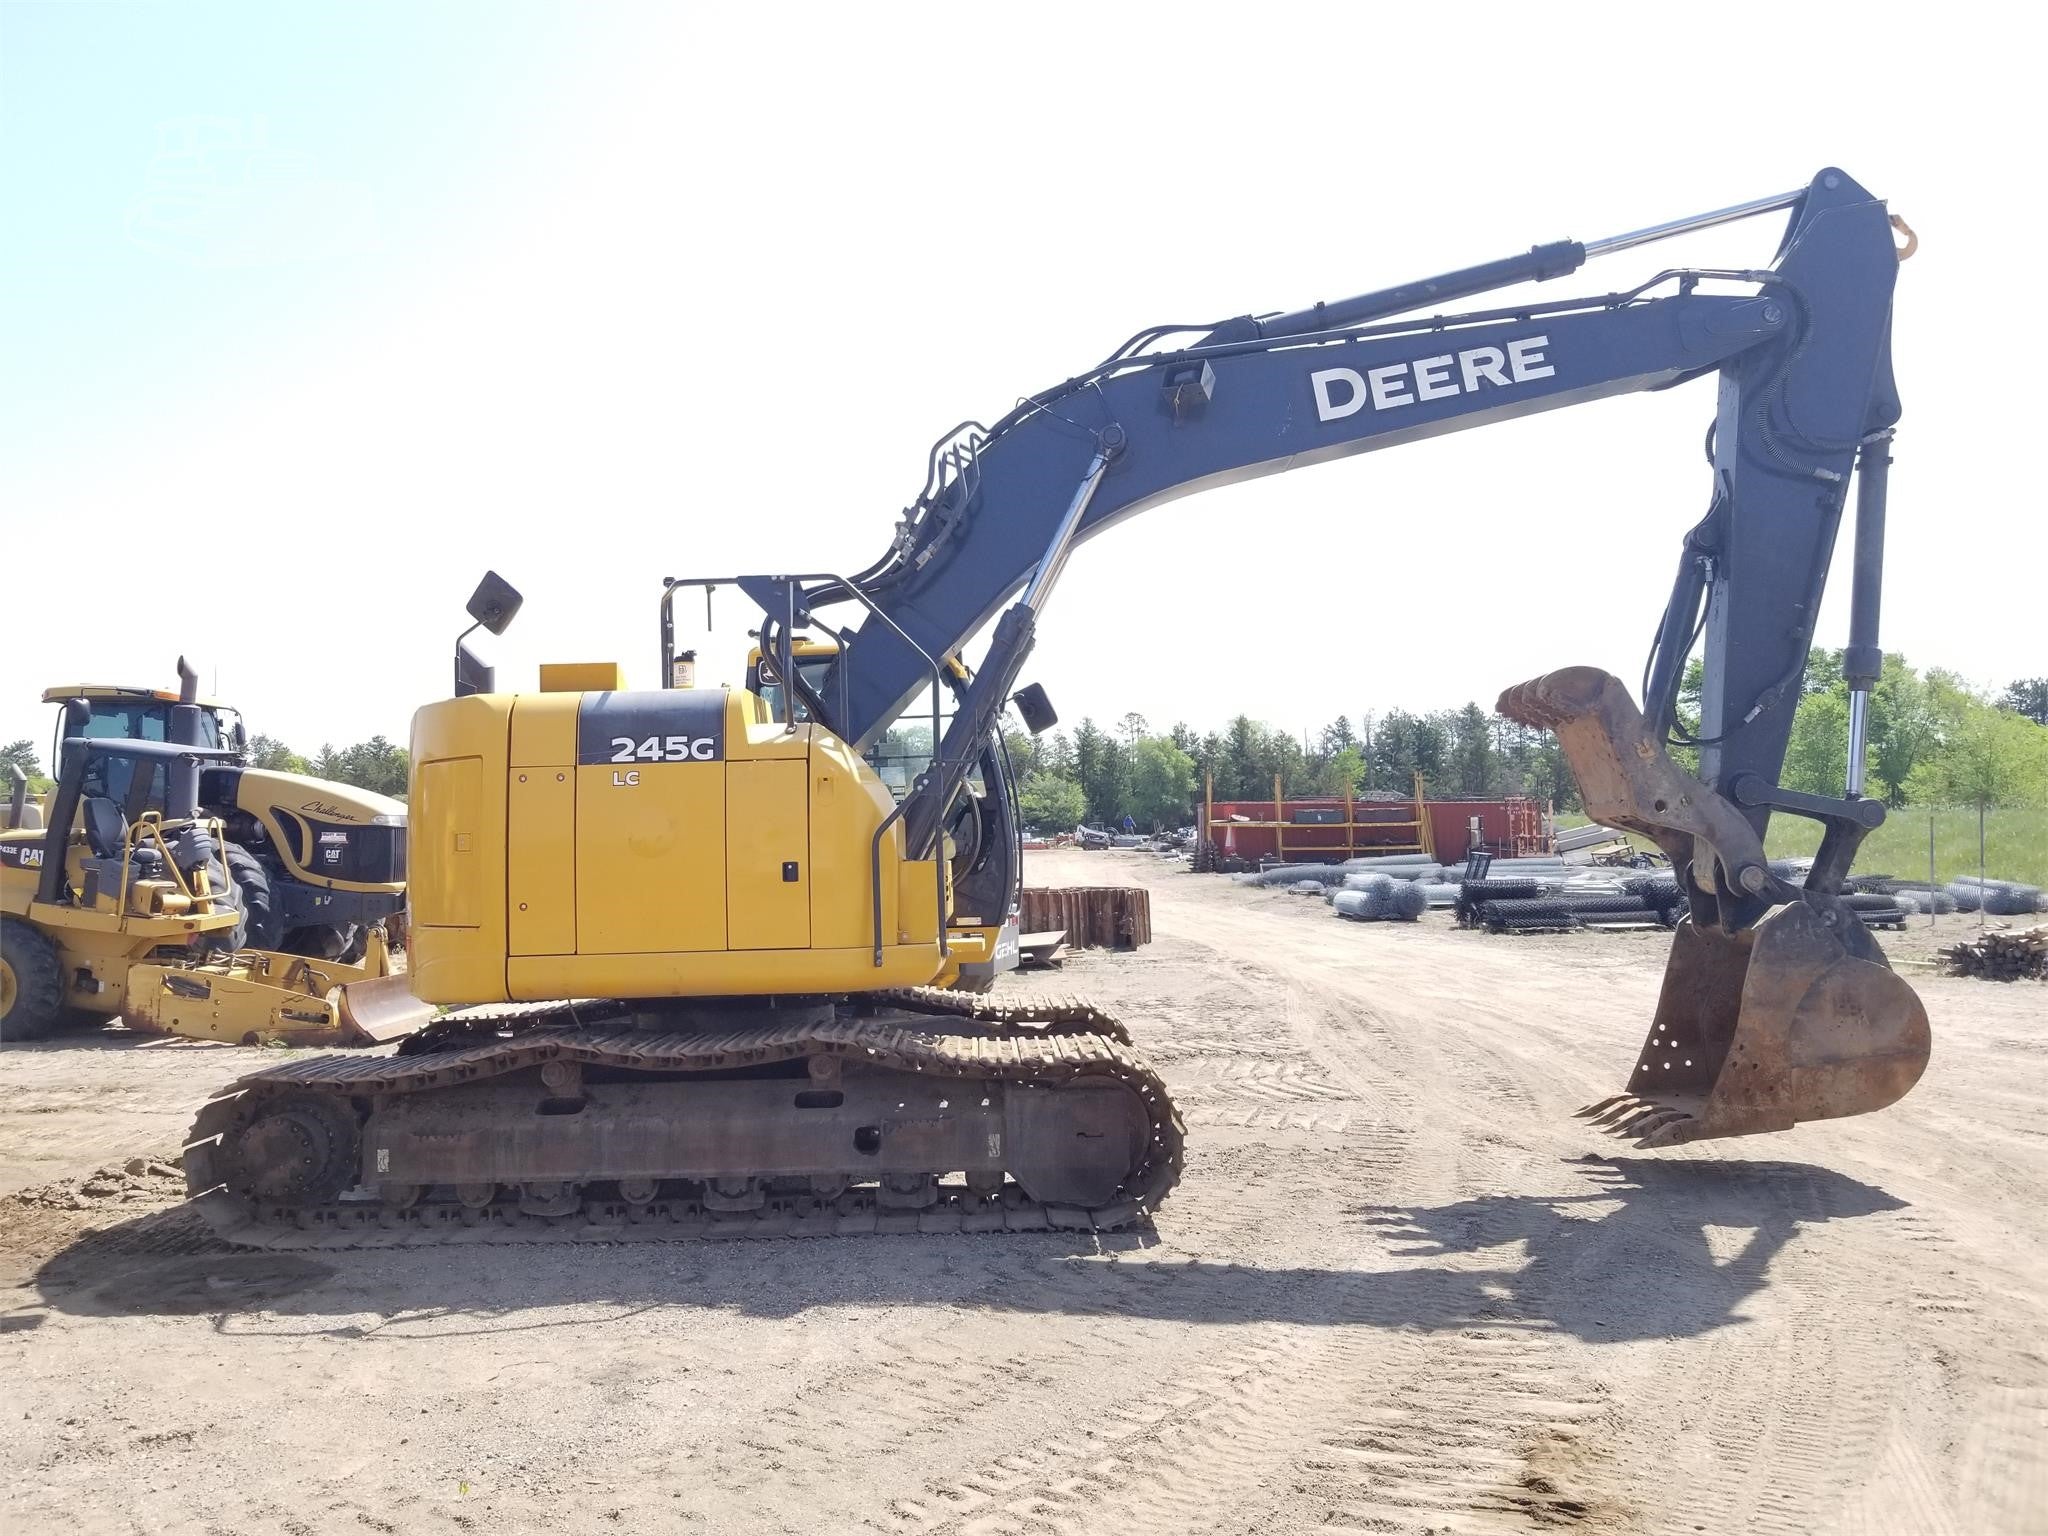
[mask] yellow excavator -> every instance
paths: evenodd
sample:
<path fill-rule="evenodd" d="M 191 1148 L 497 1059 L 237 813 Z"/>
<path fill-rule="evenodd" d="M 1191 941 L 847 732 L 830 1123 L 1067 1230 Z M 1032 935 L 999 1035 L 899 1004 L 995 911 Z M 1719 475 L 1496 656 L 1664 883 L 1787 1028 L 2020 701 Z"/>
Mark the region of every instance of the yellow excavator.
<path fill-rule="evenodd" d="M 1839 170 L 1796 191 L 1599 242 L 1562 241 L 1458 272 L 1301 310 L 1142 331 L 1097 365 L 934 447 L 925 484 L 879 562 L 859 572 L 670 579 L 662 595 L 659 688 L 630 692 L 616 664 L 542 666 L 537 691 L 505 693 L 459 637 L 453 698 L 420 708 L 412 727 L 411 982 L 417 995 L 451 1010 L 389 1055 L 288 1062 L 234 1082 L 200 1112 L 186 1152 L 188 1183 L 215 1227 L 241 1244 L 427 1241 L 472 1226 L 540 1238 L 582 1231 L 874 1232 L 1119 1228 L 1149 1217 L 1179 1177 L 1183 1129 L 1165 1087 L 1118 1022 L 1083 1004 L 1004 1003 L 980 993 L 1013 964 L 1021 846 L 999 721 L 1012 703 L 1033 732 L 1053 722 L 1043 690 L 1017 687 L 1042 612 L 1073 549 L 1112 522 L 1203 487 L 1708 374 L 1719 380 L 1709 512 L 1687 536 L 1639 704 L 1604 671 L 1571 667 L 1508 690 L 1501 711 L 1557 732 L 1597 819 L 1654 837 L 1680 874 L 1687 903 L 1656 1018 L 1622 1093 L 1590 1108 L 1602 1125 L 1654 1147 L 1881 1109 L 1911 1088 L 1929 1058 L 1927 1015 L 1839 895 L 1859 841 L 1885 814 L 1860 780 L 1896 395 L 1887 345 L 1899 250 L 1885 206 Z M 1856 489 L 1851 748 L 1843 797 L 1794 793 L 1777 784 L 1819 600 L 1852 484 Z M 1667 271 L 1623 292 L 1450 313 L 1460 299 L 1570 272 L 1590 257 L 1773 210 L 1790 217 L 1770 268 Z M 761 610 L 751 687 L 698 689 L 674 647 L 676 594 L 731 586 Z M 1772 813 L 1813 817 L 1826 828 L 1812 874 L 1797 886 L 1771 871 L 1762 838 Z M 898 799 L 867 760 L 901 722 L 927 729 L 932 749 Z M 520 598 L 493 574 L 470 601 L 471 626 L 502 633 Z M 1704 641 L 1700 720 L 1682 728 L 1675 703 L 1689 653 Z M 957 658 L 993 619 L 986 653 L 970 677 Z M 1672 762 L 1672 742 L 1698 749 L 1697 774 Z"/>

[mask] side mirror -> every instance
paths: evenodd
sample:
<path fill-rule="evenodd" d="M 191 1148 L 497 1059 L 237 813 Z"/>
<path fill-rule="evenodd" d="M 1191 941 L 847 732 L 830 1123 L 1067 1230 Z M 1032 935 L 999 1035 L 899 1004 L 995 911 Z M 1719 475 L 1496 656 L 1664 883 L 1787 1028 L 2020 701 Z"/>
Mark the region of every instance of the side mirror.
<path fill-rule="evenodd" d="M 465 607 L 474 623 L 457 638 L 454 671 L 454 697 L 494 692 L 495 668 L 483 661 L 466 645 L 467 636 L 480 626 L 495 635 L 502 635 L 523 603 L 522 595 L 494 571 L 487 571 Z"/>
<path fill-rule="evenodd" d="M 481 660 L 471 649 L 465 640 L 458 640 L 456 651 L 454 695 L 459 698 L 477 694 L 488 694 L 495 690 L 495 667 Z"/>
<path fill-rule="evenodd" d="M 494 571 L 488 571 L 467 603 L 467 612 L 478 624 L 495 635 L 502 635 L 523 604 L 522 595 Z"/>
<path fill-rule="evenodd" d="M 1013 694 L 1012 701 L 1032 736 L 1039 735 L 1057 723 L 1058 715 L 1042 685 L 1031 684 Z"/>
<path fill-rule="evenodd" d="M 248 739 L 245 724 L 238 718 L 231 723 L 229 735 L 229 744 L 238 756 L 246 757 L 248 753 Z"/>

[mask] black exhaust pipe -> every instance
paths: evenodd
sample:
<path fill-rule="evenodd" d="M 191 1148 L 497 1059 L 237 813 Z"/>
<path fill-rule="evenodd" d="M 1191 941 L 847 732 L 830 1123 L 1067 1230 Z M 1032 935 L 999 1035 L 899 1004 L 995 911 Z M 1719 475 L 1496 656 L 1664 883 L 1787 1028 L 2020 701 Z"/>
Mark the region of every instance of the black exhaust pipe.
<path fill-rule="evenodd" d="M 167 739 L 174 744 L 189 746 L 205 746 L 203 713 L 197 705 L 198 674 L 181 655 L 176 663 L 179 680 L 179 701 L 170 711 Z M 196 759 L 182 759 L 166 764 L 165 817 L 171 821 L 189 821 L 197 817 L 199 802 L 199 765 Z"/>

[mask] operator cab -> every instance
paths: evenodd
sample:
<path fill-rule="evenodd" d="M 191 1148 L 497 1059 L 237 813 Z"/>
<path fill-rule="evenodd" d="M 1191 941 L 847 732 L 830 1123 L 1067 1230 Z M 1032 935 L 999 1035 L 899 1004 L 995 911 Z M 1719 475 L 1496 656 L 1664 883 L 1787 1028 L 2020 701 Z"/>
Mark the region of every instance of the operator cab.
<path fill-rule="evenodd" d="M 931 761 L 933 749 L 930 721 L 906 714 L 862 754 L 898 802 L 903 799 Z M 802 687 L 813 695 L 823 698 L 831 668 L 840 651 L 836 641 L 799 633 L 792 638 L 791 652 Z M 764 657 L 758 646 L 749 651 L 745 687 L 762 698 L 772 718 L 784 719 L 784 688 L 775 673 L 775 658 Z M 977 797 L 987 792 L 983 767 L 978 761 L 966 774 L 966 783 Z M 946 670 L 957 687 L 972 675 L 956 655 L 946 659 Z M 795 701 L 795 719 L 809 722 L 813 715 L 801 691 Z M 950 708 L 941 714 L 941 729 L 951 720 Z"/>
<path fill-rule="evenodd" d="M 799 634 L 792 639 L 792 652 L 801 685 L 814 694 L 821 692 L 839 652 L 836 642 Z M 772 718 L 784 719 L 784 688 L 775 674 L 772 659 L 764 658 L 757 645 L 749 653 L 745 687 L 765 700 Z M 812 713 L 800 693 L 796 701 L 796 719 L 809 722 Z"/>
<path fill-rule="evenodd" d="M 122 739 L 155 742 L 168 741 L 172 709 L 180 702 L 177 691 L 99 685 L 49 688 L 44 692 L 43 701 L 61 706 L 50 762 L 57 763 L 63 726 L 63 703 L 82 698 L 91 710 L 81 735 L 89 739 Z M 238 711 L 213 701 L 199 700 L 199 746 L 211 749 L 230 748 L 239 753 L 246 749 L 246 734 Z M 87 793 L 125 803 L 137 764 L 131 757 L 97 756 L 88 771 Z M 143 768 L 155 777 L 157 764 L 145 761 Z"/>

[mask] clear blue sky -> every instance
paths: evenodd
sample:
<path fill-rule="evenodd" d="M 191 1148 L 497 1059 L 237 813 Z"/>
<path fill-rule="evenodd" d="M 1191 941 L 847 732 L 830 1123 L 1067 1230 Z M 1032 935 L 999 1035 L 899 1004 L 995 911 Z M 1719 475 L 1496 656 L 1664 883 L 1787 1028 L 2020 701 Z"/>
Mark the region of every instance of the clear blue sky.
<path fill-rule="evenodd" d="M 49 733 L 37 695 L 50 682 L 166 678 L 182 649 L 256 724 L 304 748 L 405 731 L 412 707 L 442 691 L 463 597 L 487 564 L 525 588 L 529 605 L 497 652 L 512 686 L 541 660 L 619 657 L 649 686 L 661 575 L 865 563 L 878 554 L 939 430 L 1066 375 L 1145 323 L 1301 305 L 1504 254 L 1547 239 L 1596 236 L 1794 186 L 1839 162 L 1910 217 L 1925 241 L 1899 288 L 1898 370 L 1906 407 L 1894 477 L 1887 644 L 1990 685 L 2048 668 L 2039 615 L 2048 545 L 2025 455 L 2036 397 L 2033 334 L 2007 312 L 2039 247 L 2030 50 L 1955 28 L 1942 13 L 1789 12 L 1759 29 L 1626 7 L 1545 20 L 1521 6 L 1458 29 L 1355 9 L 1198 13 L 1187 7 L 1015 11 L 516 5 L 5 5 L 0 11 L 0 507 L 8 542 L 0 736 Z M 1032 667 L 1064 712 L 1213 726 L 1240 708 L 1292 730 L 1391 706 L 1456 705 L 1547 667 L 1589 661 L 1634 677 L 1683 533 L 1707 499 L 1697 448 L 1712 389 L 1699 383 L 1204 494 L 1108 533 L 1071 564 Z M 1624 287 L 1666 262 L 1766 260 L 1778 229 L 1761 223 L 1589 268 L 1573 290 Z M 733 676 L 747 641 L 737 599 L 701 645 L 712 678 Z M 1512 622 L 1471 631 L 1461 578 Z M 1847 598 L 1836 582 L 1821 637 L 1839 643 Z M 1306 646 L 1300 617 L 1335 621 Z"/>

